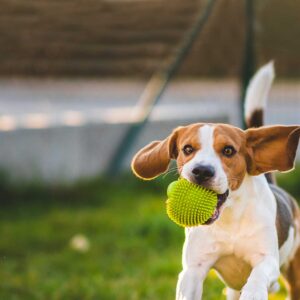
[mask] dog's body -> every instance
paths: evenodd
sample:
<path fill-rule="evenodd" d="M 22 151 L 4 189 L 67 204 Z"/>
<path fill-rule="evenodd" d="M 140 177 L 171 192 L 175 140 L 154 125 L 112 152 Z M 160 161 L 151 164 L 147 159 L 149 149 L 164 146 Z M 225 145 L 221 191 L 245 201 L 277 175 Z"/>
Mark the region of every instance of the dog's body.
<path fill-rule="evenodd" d="M 186 238 L 183 249 L 183 269 L 179 276 L 176 296 L 177 300 L 201 300 L 203 282 L 211 268 L 215 269 L 227 286 L 227 300 L 268 300 L 268 293 L 278 290 L 278 279 L 281 271 L 289 283 L 291 300 L 300 300 L 300 213 L 295 201 L 285 192 L 274 184 L 272 176 L 263 174 L 272 171 L 287 171 L 293 168 L 295 156 L 300 134 L 300 126 L 274 126 L 248 129 L 244 131 L 232 126 L 223 124 L 204 124 L 200 123 L 178 128 L 165 140 L 151 143 L 136 154 L 133 160 L 132 167 L 136 175 L 145 179 L 151 179 L 167 170 L 170 159 L 176 159 L 179 172 L 182 177 L 213 190 L 223 199 L 229 195 L 225 203 L 220 206 L 206 225 L 186 229 Z M 269 64 L 257 73 L 247 91 L 246 116 L 248 127 L 262 126 L 263 103 L 267 97 L 273 78 L 273 67 Z"/>

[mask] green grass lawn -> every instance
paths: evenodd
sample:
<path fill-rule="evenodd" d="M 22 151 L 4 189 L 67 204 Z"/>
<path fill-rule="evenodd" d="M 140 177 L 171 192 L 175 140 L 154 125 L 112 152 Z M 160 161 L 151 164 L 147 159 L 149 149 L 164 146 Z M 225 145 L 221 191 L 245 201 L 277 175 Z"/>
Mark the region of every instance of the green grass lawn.
<path fill-rule="evenodd" d="M 113 183 L 99 179 L 80 183 L 67 187 L 47 187 L 39 185 L 8 187 L 4 184 L 0 185 L 1 206 L 0 217 L 0 299 L 99 299 L 103 300 L 114 299 L 122 300 L 147 299 L 174 299 L 177 275 L 181 268 L 181 250 L 184 238 L 184 230 L 170 222 L 165 213 L 165 192 L 167 182 L 157 181 L 156 184 L 140 181 L 129 176 Z M 225 299 L 223 284 L 211 272 L 204 287 L 204 299 Z M 83 234 L 89 242 L 89 249 L 81 252 L 72 248 L 69 243 L 76 234 Z M 283 300 L 284 291 L 270 299 Z"/>

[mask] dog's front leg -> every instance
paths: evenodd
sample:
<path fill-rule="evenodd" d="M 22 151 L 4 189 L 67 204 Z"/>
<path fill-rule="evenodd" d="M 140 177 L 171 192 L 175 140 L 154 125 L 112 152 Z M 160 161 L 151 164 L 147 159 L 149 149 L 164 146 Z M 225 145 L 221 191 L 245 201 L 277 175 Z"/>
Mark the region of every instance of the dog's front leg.
<path fill-rule="evenodd" d="M 200 300 L 202 297 L 203 283 L 207 275 L 209 269 L 205 268 L 201 266 L 195 266 L 193 267 L 188 267 L 184 269 L 183 270 L 179 275 L 179 277 L 176 290 L 176 300 Z"/>
<path fill-rule="evenodd" d="M 198 228 L 193 229 L 186 229 L 186 238 L 183 250 L 183 269 L 179 276 L 176 291 L 176 300 L 201 300 L 202 298 L 203 283 L 210 269 L 213 265 L 216 260 L 216 254 L 213 247 L 214 243 L 205 232 Z M 206 243 L 202 242 L 206 240 Z"/>
<path fill-rule="evenodd" d="M 254 266 L 245 286 L 243 287 L 241 295 L 240 300 L 268 300 L 268 291 L 277 281 L 280 275 L 278 258 L 277 260 L 274 256 L 265 256 L 258 264 Z"/>

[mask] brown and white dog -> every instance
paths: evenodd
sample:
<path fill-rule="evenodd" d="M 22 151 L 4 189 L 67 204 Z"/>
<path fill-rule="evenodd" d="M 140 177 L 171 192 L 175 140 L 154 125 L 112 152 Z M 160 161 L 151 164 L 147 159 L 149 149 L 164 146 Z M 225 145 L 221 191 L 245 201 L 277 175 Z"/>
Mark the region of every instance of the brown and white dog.
<path fill-rule="evenodd" d="M 281 272 L 288 283 L 288 291 L 292 300 L 300 300 L 300 213 L 296 202 L 283 190 L 276 186 L 270 171 L 287 171 L 293 169 L 300 133 L 300 126 L 263 126 L 263 110 L 274 76 L 272 62 L 259 70 L 252 80 L 247 90 L 245 115 L 248 129 L 244 131 L 233 126 L 222 124 L 207 124 L 199 123 L 177 128 L 164 140 L 152 142 L 137 153 L 132 162 L 132 169 L 137 176 L 144 179 L 152 179 L 168 170 L 170 159 L 176 159 L 179 174 L 188 180 L 215 191 L 219 194 L 219 204 L 212 218 L 205 225 L 186 229 L 186 238 L 183 249 L 183 269 L 179 276 L 176 294 L 176 300 L 201 299 L 204 279 L 211 268 L 215 269 L 227 286 L 227 300 L 268 300 L 268 292 L 275 292 L 279 289 L 278 279 Z"/>

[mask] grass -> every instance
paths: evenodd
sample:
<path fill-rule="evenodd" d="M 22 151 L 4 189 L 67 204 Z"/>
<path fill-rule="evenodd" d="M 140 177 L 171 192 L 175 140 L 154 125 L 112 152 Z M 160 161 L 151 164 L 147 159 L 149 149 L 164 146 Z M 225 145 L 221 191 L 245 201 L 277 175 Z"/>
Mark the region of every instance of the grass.
<path fill-rule="evenodd" d="M 165 213 L 165 193 L 167 180 L 151 183 L 138 181 L 129 175 L 116 182 L 98 179 L 78 183 L 72 186 L 48 187 L 36 184 L 11 186 L 2 181 L 0 188 L 1 205 L 0 216 L 0 299 L 16 300 L 37 299 L 99 299 L 103 300 L 116 299 L 120 300 L 149 299 L 174 299 L 177 276 L 181 269 L 181 250 L 184 237 L 183 230 L 168 220 Z M 224 300 L 224 286 L 212 271 L 205 283 L 203 300 L 216 299 Z M 80 233 L 90 244 L 89 249 L 76 250 L 70 246 L 71 239 Z M 272 296 L 271 300 L 284 300 L 284 290 L 279 295 Z M 281 183 L 291 182 L 281 177 Z"/>

